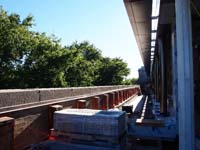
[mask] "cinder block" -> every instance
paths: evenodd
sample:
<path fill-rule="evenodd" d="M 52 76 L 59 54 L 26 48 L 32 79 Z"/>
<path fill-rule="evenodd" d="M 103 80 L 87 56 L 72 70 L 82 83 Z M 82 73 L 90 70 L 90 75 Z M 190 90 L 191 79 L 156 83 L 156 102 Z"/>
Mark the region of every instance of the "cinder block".
<path fill-rule="evenodd" d="M 126 123 L 125 112 L 121 111 L 105 111 L 101 110 L 81 109 L 65 109 L 60 111 L 56 111 L 54 114 L 54 129 L 59 131 L 71 133 L 84 134 L 96 135 L 113 136 L 119 136 L 123 134 L 125 132 L 126 128 Z"/>

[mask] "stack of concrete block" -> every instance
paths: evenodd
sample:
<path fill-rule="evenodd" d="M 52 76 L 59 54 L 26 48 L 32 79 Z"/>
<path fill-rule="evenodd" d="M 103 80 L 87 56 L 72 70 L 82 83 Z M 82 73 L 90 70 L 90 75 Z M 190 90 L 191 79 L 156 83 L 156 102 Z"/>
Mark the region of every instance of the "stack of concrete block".
<path fill-rule="evenodd" d="M 110 146 L 111 145 L 115 144 L 115 147 L 118 143 L 118 149 L 123 149 L 123 148 L 126 144 L 126 117 L 125 112 L 119 111 L 107 111 L 101 110 L 81 109 L 63 109 L 65 110 L 56 111 L 54 114 L 54 127 L 55 131 L 59 131 L 61 133 L 71 133 L 67 135 L 70 136 L 70 135 L 74 137 L 75 133 L 79 139 L 82 137 L 85 141 L 92 138 L 93 139 L 89 142 L 94 145 L 97 143 L 96 140 L 101 139 L 101 141 L 105 141 L 106 142 L 101 144 L 104 145 L 110 142 L 111 142 Z"/>
<path fill-rule="evenodd" d="M 54 129 L 56 130 L 73 133 L 88 134 L 102 135 L 109 136 L 118 136 L 122 135 L 125 131 L 126 130 L 125 117 L 125 113 L 120 111 L 104 111 L 100 110 L 82 109 L 63 109 L 65 110 L 56 111 L 54 114 Z"/>

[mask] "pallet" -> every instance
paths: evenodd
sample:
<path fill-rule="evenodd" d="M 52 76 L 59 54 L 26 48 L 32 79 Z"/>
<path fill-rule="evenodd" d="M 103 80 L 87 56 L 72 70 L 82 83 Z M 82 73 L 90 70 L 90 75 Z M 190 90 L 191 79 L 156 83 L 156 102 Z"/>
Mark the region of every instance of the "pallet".
<path fill-rule="evenodd" d="M 53 131 L 52 137 L 53 135 L 57 140 L 66 142 L 67 143 L 81 144 L 85 145 L 96 146 L 104 146 L 120 150 L 126 147 L 126 132 L 124 132 L 124 134 L 119 137 L 109 136 L 93 135 L 85 134 L 69 133 L 65 132 Z"/>
<path fill-rule="evenodd" d="M 45 150 L 49 149 L 54 150 L 125 150 L 121 148 L 121 149 L 117 147 L 113 147 L 99 146 L 95 146 L 87 145 L 72 143 L 67 143 L 59 141 L 46 141 L 36 144 L 32 145 L 29 149 L 26 150 Z"/>

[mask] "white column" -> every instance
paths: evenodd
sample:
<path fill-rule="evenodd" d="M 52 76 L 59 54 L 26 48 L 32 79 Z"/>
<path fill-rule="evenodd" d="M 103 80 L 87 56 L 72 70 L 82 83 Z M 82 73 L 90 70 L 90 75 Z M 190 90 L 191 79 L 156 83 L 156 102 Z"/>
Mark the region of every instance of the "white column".
<path fill-rule="evenodd" d="M 176 28 L 177 34 L 176 38 L 177 42 L 177 65 L 178 93 L 178 100 L 179 126 L 179 150 L 194 150 L 194 99 L 193 66 L 193 62 L 192 41 L 191 20 L 190 1 L 191 0 L 177 0 L 175 1 L 176 13 Z"/>
<path fill-rule="evenodd" d="M 173 87 L 172 94 L 173 104 L 174 114 L 173 112 L 174 117 L 176 117 L 177 122 L 178 120 L 178 98 L 177 83 L 177 54 L 176 39 L 174 24 L 172 28 L 173 31 L 171 35 L 172 49 L 172 83 Z"/>

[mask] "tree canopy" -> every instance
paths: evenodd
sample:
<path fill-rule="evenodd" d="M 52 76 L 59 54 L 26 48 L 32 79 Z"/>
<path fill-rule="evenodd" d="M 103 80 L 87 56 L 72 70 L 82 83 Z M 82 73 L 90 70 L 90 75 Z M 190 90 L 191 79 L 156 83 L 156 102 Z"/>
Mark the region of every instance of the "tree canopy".
<path fill-rule="evenodd" d="M 44 33 L 34 32 L 29 29 L 34 25 L 33 20 L 33 16 L 29 15 L 25 19 L 21 20 L 20 16 L 14 13 L 10 14 L 0 8 L 0 88 L 25 88 L 58 87 L 76 86 L 109 85 L 115 85 L 124 84 L 125 77 L 129 74 L 130 70 L 127 66 L 127 63 L 120 58 L 113 58 L 103 57 L 101 51 L 92 44 L 87 41 L 73 43 L 69 46 L 62 46 L 59 39 L 54 35 L 48 36 Z"/>

